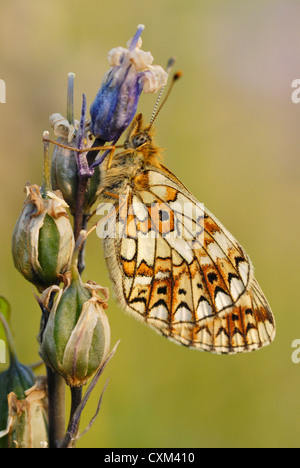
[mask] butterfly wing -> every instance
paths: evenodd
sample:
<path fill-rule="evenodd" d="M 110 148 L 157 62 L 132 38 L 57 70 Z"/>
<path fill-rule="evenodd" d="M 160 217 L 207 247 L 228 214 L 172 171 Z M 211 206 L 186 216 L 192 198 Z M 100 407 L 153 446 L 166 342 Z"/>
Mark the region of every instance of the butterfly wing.
<path fill-rule="evenodd" d="M 199 203 L 171 172 L 163 168 L 150 168 L 138 174 L 134 186 L 128 187 L 127 193 L 119 207 L 114 224 L 104 242 L 106 260 L 118 300 L 122 307 L 173 341 L 189 347 L 212 352 L 229 354 L 255 350 L 270 343 L 275 337 L 275 323 L 270 307 L 254 276 L 252 264 L 244 249 L 211 213 Z"/>

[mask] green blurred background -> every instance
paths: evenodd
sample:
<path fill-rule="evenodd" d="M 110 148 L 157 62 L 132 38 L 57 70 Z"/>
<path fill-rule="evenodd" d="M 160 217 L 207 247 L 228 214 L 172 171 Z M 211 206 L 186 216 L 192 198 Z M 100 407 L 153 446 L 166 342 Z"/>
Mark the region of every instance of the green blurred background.
<path fill-rule="evenodd" d="M 26 363 L 37 361 L 37 337 L 40 313 L 31 287 L 14 268 L 10 251 L 11 234 L 24 200 L 25 182 L 42 183 L 42 131 L 49 129 L 48 116 L 55 111 L 65 115 L 67 72 L 75 72 L 76 115 L 79 116 L 82 92 L 86 93 L 88 104 L 93 100 L 107 67 L 106 53 L 113 47 L 126 44 L 139 23 L 144 23 L 143 48 L 152 52 L 156 64 L 164 65 L 172 54 L 177 57 L 176 68 L 184 73 L 156 122 L 158 143 L 166 149 L 165 163 L 226 226 L 247 250 L 256 268 L 256 275 L 274 311 L 278 330 L 275 343 L 259 352 L 234 356 L 220 356 L 197 352 L 175 345 L 125 314 L 111 297 L 108 313 L 112 331 L 112 344 L 121 339 L 117 353 L 107 369 L 83 416 L 81 429 L 87 425 L 94 412 L 105 378 L 110 380 L 97 421 L 78 445 L 83 447 L 297 447 L 300 439 L 300 366 L 291 361 L 293 339 L 300 338 L 300 312 L 297 297 L 299 290 L 299 193 L 300 105 L 291 103 L 292 81 L 300 76 L 300 4 L 298 0 L 152 0 L 148 2 L 79 0 L 1 0 L 0 5 L 0 78 L 7 82 L 6 104 L 0 104 L 1 163 L 0 178 L 1 195 L 0 292 L 12 305 L 14 334 L 20 358 Z M 84 277 L 109 286 L 100 239 L 93 235 L 88 244 L 87 265 Z M 149 119 L 156 96 L 144 95 L 138 108 Z"/>

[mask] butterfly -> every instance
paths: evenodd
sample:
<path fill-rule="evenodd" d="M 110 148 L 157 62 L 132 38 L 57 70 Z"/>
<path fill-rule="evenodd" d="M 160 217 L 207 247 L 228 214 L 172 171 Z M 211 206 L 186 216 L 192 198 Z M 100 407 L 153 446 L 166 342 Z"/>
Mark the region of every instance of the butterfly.
<path fill-rule="evenodd" d="M 106 261 L 117 299 L 122 308 L 174 342 L 195 349 L 222 354 L 231 354 L 255 350 L 271 343 L 275 336 L 275 322 L 270 306 L 255 278 L 252 264 L 246 252 L 227 230 L 189 191 L 161 162 L 160 151 L 153 140 L 153 126 L 144 124 L 142 115 L 138 114 L 132 122 L 124 144 L 124 150 L 103 162 L 100 167 L 101 177 L 100 207 L 109 206 L 105 223 L 99 223 Z"/>

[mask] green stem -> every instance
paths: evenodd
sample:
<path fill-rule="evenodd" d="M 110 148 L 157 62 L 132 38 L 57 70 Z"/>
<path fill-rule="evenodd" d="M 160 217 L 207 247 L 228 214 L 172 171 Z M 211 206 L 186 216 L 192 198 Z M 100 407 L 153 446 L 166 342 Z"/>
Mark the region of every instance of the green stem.
<path fill-rule="evenodd" d="M 85 195 L 90 175 L 89 170 L 89 163 L 88 159 L 82 158 L 81 161 L 79 157 L 78 162 L 78 181 L 76 199 L 76 207 L 74 217 L 74 237 L 77 244 L 75 247 L 71 267 L 71 269 L 73 280 L 76 280 L 77 275 L 81 275 L 85 265 L 84 258 L 84 243 L 80 237 L 80 232 L 87 227 L 87 217 L 84 211 Z M 80 414 L 75 423 L 74 422 L 74 416 L 82 401 L 82 387 L 71 387 L 71 409 L 67 432 L 60 447 L 65 448 L 74 446 L 73 441 L 77 434 L 79 428 Z M 86 102 L 84 94 L 80 127 L 80 131 L 78 147 L 82 148 L 84 134 Z M 72 86 L 72 76 L 69 75 L 68 90 L 68 111 L 67 109 L 69 123 L 71 118 L 71 111 L 73 107 Z M 92 151 L 92 161 L 96 156 L 98 152 Z M 78 267 L 75 267 L 75 263 L 78 263 Z"/>
<path fill-rule="evenodd" d="M 74 232 L 75 242 L 78 238 L 81 231 L 83 227 L 84 215 L 84 208 L 85 194 L 88 182 L 88 177 L 84 176 L 83 177 L 79 175 L 78 178 L 77 194 L 76 203 L 76 210 L 74 218 Z"/>
<path fill-rule="evenodd" d="M 47 367 L 48 394 L 49 402 L 49 448 L 58 448 L 65 435 L 65 380 L 58 374 Z"/>
<path fill-rule="evenodd" d="M 78 432 L 79 426 L 79 417 L 76 421 L 74 426 L 74 416 L 78 407 L 81 403 L 82 399 L 82 387 L 71 387 L 71 407 L 68 428 L 60 448 L 68 448 L 75 447 L 75 442 L 74 440 Z"/>

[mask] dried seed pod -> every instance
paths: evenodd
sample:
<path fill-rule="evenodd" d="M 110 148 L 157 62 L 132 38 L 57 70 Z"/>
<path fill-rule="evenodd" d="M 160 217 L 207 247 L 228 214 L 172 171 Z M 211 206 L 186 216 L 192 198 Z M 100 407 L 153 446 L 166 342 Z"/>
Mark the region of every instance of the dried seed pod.
<path fill-rule="evenodd" d="M 3 436 L 7 443 L 6 448 L 48 448 L 48 431 L 47 416 L 48 406 L 46 377 L 39 377 L 34 385 L 26 390 L 23 398 L 19 398 L 15 392 L 10 392 L 7 397 L 8 407 L 8 416 L 6 428 L 0 432 L 0 441 Z"/>
<path fill-rule="evenodd" d="M 49 307 L 49 300 L 52 292 L 57 291 L 57 295 L 52 306 L 47 324 L 42 336 L 41 342 L 40 353 L 45 363 L 64 377 L 68 385 L 72 387 L 78 387 L 83 386 L 99 367 L 108 354 L 110 343 L 110 329 L 108 319 L 104 311 L 107 307 L 108 289 L 91 282 L 83 284 L 77 269 L 73 265 L 72 272 L 65 275 L 66 284 L 63 290 L 56 286 L 44 291 L 40 299 L 45 307 Z M 103 298 L 98 295 L 102 294 Z"/>
<path fill-rule="evenodd" d="M 69 72 L 68 77 L 67 108 L 67 118 L 64 117 L 57 113 L 50 115 L 49 122 L 55 134 L 58 138 L 57 143 L 76 149 L 78 149 L 79 142 L 83 148 L 89 150 L 92 145 L 94 139 L 89 129 L 91 121 L 83 119 L 82 124 L 82 128 L 80 128 L 81 124 L 78 120 L 74 120 L 74 104 L 73 99 L 75 74 Z M 74 214 L 76 209 L 79 168 L 79 161 L 80 157 L 77 152 L 57 145 L 54 149 L 52 157 L 51 170 L 51 181 L 52 189 L 56 190 L 60 190 L 65 200 L 69 206 L 72 214 Z M 83 209 L 85 214 L 89 214 L 91 206 L 96 202 L 100 189 L 100 172 L 98 167 L 93 172 L 92 176 L 88 179 L 85 193 L 85 197 Z"/>
<path fill-rule="evenodd" d="M 10 448 L 17 447 L 32 448 L 34 447 L 39 448 L 47 445 L 47 413 L 46 415 L 47 398 L 45 381 L 42 380 L 36 381 L 36 377 L 30 367 L 22 364 L 18 360 L 12 336 L 7 321 L 2 313 L 0 313 L 0 325 L 4 330 L 8 347 L 10 359 L 10 364 L 7 370 L 0 374 L 0 448 Z M 3 304 L 4 298 L 1 299 Z"/>
<path fill-rule="evenodd" d="M 51 183 L 54 190 L 60 190 L 64 199 L 68 204 L 73 215 L 76 208 L 76 204 L 78 180 L 78 171 L 76 159 L 76 152 L 69 149 L 58 146 L 56 146 L 53 151 L 51 167 Z M 85 214 L 89 213 L 91 207 L 97 199 L 100 191 L 100 172 L 98 167 L 95 168 L 93 176 L 89 178 L 87 185 L 85 196 L 84 210 Z M 77 148 L 77 139 L 73 139 L 69 144 L 67 138 L 58 138 L 57 142 L 67 146 Z M 84 147 L 90 148 L 92 143 L 90 139 L 85 139 Z"/>
<path fill-rule="evenodd" d="M 40 292 L 51 285 L 60 283 L 58 277 L 69 269 L 71 257 L 74 246 L 74 239 L 73 232 L 66 209 L 68 206 L 61 196 L 60 192 L 47 192 L 46 198 L 42 197 L 39 187 L 35 185 L 26 186 L 27 197 L 20 215 L 14 229 L 12 239 L 12 253 L 15 266 L 22 275 L 29 281 L 34 284 Z"/>

